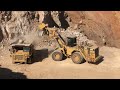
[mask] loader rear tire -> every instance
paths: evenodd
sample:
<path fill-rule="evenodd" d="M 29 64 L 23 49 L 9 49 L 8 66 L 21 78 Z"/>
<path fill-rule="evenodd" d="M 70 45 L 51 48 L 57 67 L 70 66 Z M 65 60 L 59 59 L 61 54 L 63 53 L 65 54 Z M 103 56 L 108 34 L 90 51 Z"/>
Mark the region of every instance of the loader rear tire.
<path fill-rule="evenodd" d="M 84 62 L 84 58 L 82 56 L 79 52 L 74 52 L 71 57 L 72 61 L 76 64 L 80 64 Z"/>
<path fill-rule="evenodd" d="M 52 59 L 55 61 L 61 61 L 63 58 L 63 53 L 59 51 L 57 51 L 52 54 Z"/>

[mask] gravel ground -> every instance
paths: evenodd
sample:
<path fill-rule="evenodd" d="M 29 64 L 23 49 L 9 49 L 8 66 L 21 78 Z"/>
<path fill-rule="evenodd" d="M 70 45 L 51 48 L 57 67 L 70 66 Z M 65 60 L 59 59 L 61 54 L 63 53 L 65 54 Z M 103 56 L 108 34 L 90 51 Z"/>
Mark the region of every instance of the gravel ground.
<path fill-rule="evenodd" d="M 48 44 L 48 42 L 43 42 L 45 39 L 44 37 L 38 37 L 38 32 L 31 32 L 31 34 L 25 36 L 24 39 L 25 40 L 28 42 L 30 42 L 34 43 L 36 51 L 37 51 L 35 54 L 34 63 L 32 64 L 12 64 L 12 61 L 9 55 L 10 55 L 8 49 L 9 49 L 8 45 L 4 46 L 3 45 L 0 49 L 1 54 L 0 52 L 0 78 L 3 79 L 43 79 L 97 79 L 95 78 L 99 79 L 120 78 L 120 49 L 109 47 L 100 47 L 100 55 L 104 56 L 104 59 L 98 64 L 90 64 L 86 62 L 82 64 L 74 64 L 70 58 L 67 59 L 62 61 L 56 61 L 52 60 L 51 56 L 51 52 L 53 51 L 57 44 L 55 42 L 51 44 Z M 74 31 L 68 32 L 70 31 L 65 31 L 63 34 L 61 31 L 61 36 L 66 37 L 69 35 L 71 36 L 73 35 L 78 36 L 78 40 L 86 41 L 91 42 L 91 44 L 95 44 L 95 42 L 91 40 L 88 40 L 86 36 L 85 36 L 81 33 Z M 48 54 L 50 55 L 47 55 Z"/>
<path fill-rule="evenodd" d="M 33 64 L 28 65 L 22 64 L 12 64 L 11 59 L 9 56 L 7 48 L 6 48 L 0 51 L 3 53 L 0 53 L 0 61 L 1 69 L 4 68 L 3 70 L 0 70 L 0 78 L 5 78 L 12 79 L 10 78 L 17 79 L 25 79 L 25 77 L 28 79 L 112 79 L 116 79 L 120 78 L 120 49 L 108 47 L 101 47 L 100 50 L 100 54 L 104 56 L 104 60 L 97 65 L 93 64 L 90 64 L 86 62 L 82 64 L 74 64 L 70 58 L 67 59 L 62 61 L 57 62 L 52 60 L 51 55 L 49 55 L 48 59 L 47 57 L 42 59 L 42 62 L 41 60 L 33 63 Z M 4 71 L 4 69 L 8 69 L 11 70 L 11 73 L 8 73 Z"/>

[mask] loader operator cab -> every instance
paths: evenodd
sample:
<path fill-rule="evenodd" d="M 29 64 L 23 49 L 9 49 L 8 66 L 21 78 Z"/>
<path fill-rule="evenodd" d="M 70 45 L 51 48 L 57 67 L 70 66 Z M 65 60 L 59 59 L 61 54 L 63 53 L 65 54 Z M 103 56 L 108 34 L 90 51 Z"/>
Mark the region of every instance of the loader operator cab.
<path fill-rule="evenodd" d="M 67 42 L 66 40 L 67 46 L 72 47 L 76 46 L 77 44 L 76 38 L 78 37 L 67 37 Z"/>

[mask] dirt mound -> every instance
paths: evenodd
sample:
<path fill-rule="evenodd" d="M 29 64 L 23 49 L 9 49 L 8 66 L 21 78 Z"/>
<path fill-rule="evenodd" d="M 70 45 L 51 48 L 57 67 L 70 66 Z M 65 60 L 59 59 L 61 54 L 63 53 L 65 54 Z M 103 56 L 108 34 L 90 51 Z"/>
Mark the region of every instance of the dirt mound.
<path fill-rule="evenodd" d="M 81 23 L 80 27 L 88 37 L 89 38 L 94 40 L 97 41 L 98 44 L 102 45 L 106 43 L 108 46 L 112 46 L 115 47 L 113 46 L 120 48 L 120 31 L 119 33 L 120 27 L 119 28 L 120 20 L 120 12 L 118 11 L 66 11 L 70 17 L 73 23 L 77 24 L 81 22 L 82 19 L 82 25 Z"/>
<path fill-rule="evenodd" d="M 0 14 L 0 42 L 3 40 L 8 40 L 17 38 L 19 36 L 23 36 L 30 33 L 31 31 L 35 31 L 39 29 L 38 27 L 39 23 L 43 22 L 48 24 L 50 27 L 54 27 L 55 26 L 59 28 L 63 28 L 66 29 L 70 27 L 77 28 L 76 30 L 78 30 L 78 29 L 84 32 L 85 35 L 86 33 L 87 38 L 90 39 L 94 40 L 100 45 L 114 46 L 120 48 L 120 32 L 119 34 L 120 26 L 119 28 L 120 20 L 120 12 L 118 11 L 79 11 L 1 11 Z"/>

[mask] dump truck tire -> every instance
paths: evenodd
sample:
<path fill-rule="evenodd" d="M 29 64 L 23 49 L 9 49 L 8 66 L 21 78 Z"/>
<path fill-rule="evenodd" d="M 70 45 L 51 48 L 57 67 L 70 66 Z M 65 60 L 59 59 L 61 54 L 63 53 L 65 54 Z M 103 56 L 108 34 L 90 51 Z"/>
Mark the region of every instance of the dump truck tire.
<path fill-rule="evenodd" d="M 27 64 L 31 64 L 32 62 L 32 58 L 31 57 L 27 59 Z"/>
<path fill-rule="evenodd" d="M 74 52 L 71 57 L 72 61 L 76 64 L 80 64 L 84 62 L 84 59 L 79 52 Z"/>
<path fill-rule="evenodd" d="M 59 51 L 57 51 L 52 54 L 52 59 L 55 61 L 61 61 L 63 58 L 63 53 Z"/>

